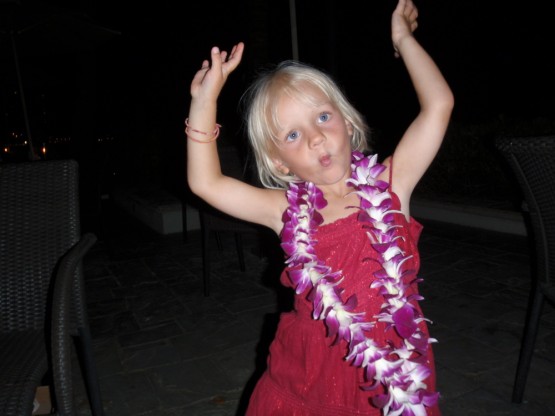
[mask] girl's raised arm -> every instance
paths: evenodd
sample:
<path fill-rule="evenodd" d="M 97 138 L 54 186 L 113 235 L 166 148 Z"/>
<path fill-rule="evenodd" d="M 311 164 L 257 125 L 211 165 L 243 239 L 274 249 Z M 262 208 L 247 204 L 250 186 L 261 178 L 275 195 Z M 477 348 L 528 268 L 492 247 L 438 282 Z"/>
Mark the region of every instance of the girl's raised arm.
<path fill-rule="evenodd" d="M 407 129 L 396 148 L 393 157 L 394 168 L 393 181 L 392 187 L 401 199 L 403 210 L 407 216 L 410 198 L 413 190 L 432 162 L 438 151 L 445 135 L 454 105 L 454 98 L 450 88 L 436 64 L 415 38 L 412 34 L 417 27 L 418 11 L 411 0 L 400 0 L 392 16 L 392 39 L 396 55 L 402 58 L 414 86 L 420 106 L 420 112 Z"/>
<path fill-rule="evenodd" d="M 230 73 L 234 71 L 240 63 L 244 48 L 243 42 L 234 46 L 229 54 L 214 46 L 211 50 L 211 59 L 203 61 L 201 68 L 195 75 L 191 84 L 190 92 L 192 97 L 185 132 L 187 136 L 187 180 L 191 191 L 216 208 L 238 218 L 268 226 L 279 232 L 281 225 L 281 213 L 278 209 L 284 204 L 275 202 L 283 200 L 283 193 L 279 194 L 275 191 L 263 190 L 222 174 L 217 149 L 216 140 L 219 133 L 219 127 L 216 121 L 218 97 Z"/>

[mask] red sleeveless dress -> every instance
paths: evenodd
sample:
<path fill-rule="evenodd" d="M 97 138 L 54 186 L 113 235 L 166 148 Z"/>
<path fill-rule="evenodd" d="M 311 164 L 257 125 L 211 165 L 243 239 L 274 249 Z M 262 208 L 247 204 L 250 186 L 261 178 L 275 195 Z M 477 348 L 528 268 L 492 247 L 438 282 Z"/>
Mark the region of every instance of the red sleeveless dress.
<path fill-rule="evenodd" d="M 275 338 L 271 344 L 267 364 L 267 369 L 258 382 L 250 399 L 247 416 L 350 416 L 357 415 L 380 416 L 382 411 L 371 404 L 371 396 L 384 392 L 382 388 L 364 392 L 360 387 L 363 380 L 362 369 L 352 365 L 344 359 L 348 346 L 344 341 L 332 346 L 332 338 L 326 337 L 326 328 L 324 322 L 312 319 L 312 304 L 306 297 L 310 289 L 295 297 L 294 310 L 281 315 Z M 376 259 L 377 255 L 359 221 L 356 212 L 332 223 L 321 225 L 316 234 L 316 254 L 335 270 L 343 272 L 344 279 L 341 286 L 345 291 L 342 296 L 345 301 L 351 294 L 357 294 L 358 305 L 356 311 L 366 311 L 367 320 L 379 312 L 383 298 L 377 295 L 376 290 L 369 287 L 373 279 L 373 273 L 381 267 L 379 263 L 368 259 Z M 403 214 L 396 214 L 395 222 L 403 226 L 400 231 L 404 241 L 400 245 L 407 255 L 412 255 L 408 267 L 417 271 L 420 263 L 417 245 L 422 226 L 412 218 L 408 222 Z M 385 344 L 386 339 L 400 339 L 392 329 L 385 333 L 384 323 L 377 323 L 368 335 L 381 345 Z M 432 351 L 429 347 L 428 359 L 433 373 L 426 382 L 435 391 L 435 373 Z M 284 270 L 280 280 L 285 286 L 292 287 L 292 283 Z M 400 209 L 399 197 L 392 193 L 394 209 Z M 439 408 L 428 409 L 428 415 L 440 415 Z M 421 326 L 427 332 L 424 321 Z M 415 274 L 407 277 L 413 279 Z"/>

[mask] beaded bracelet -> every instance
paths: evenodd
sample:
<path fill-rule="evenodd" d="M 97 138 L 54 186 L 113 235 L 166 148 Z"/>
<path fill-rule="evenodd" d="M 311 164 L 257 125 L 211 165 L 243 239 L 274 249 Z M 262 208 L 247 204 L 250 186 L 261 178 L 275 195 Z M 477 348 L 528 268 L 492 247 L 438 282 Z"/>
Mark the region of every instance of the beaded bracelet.
<path fill-rule="evenodd" d="M 202 131 L 190 127 L 188 122 L 188 118 L 184 120 L 186 126 L 185 131 L 187 138 L 195 142 L 200 143 L 209 143 L 214 141 L 218 138 L 220 131 L 221 124 L 216 124 L 215 130 L 212 133 L 213 137 L 208 140 L 199 140 L 195 138 L 190 135 L 190 132 L 201 134 L 204 136 L 206 136 L 210 133 Z"/>

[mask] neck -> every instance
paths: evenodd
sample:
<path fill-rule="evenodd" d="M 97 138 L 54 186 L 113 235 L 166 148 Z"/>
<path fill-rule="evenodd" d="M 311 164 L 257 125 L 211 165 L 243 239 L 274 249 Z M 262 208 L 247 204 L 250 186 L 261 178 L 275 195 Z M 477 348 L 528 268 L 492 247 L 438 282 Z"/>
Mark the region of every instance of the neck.
<path fill-rule="evenodd" d="M 346 198 L 352 192 L 352 188 L 348 188 L 343 180 L 342 184 L 335 185 L 332 187 L 319 187 L 322 191 L 325 198 L 328 202 L 335 200 L 342 200 Z"/>
<path fill-rule="evenodd" d="M 345 175 L 335 182 L 330 184 L 315 184 L 321 191 L 328 202 L 330 202 L 335 199 L 336 200 L 341 200 L 353 192 L 353 188 L 347 185 L 346 182 L 351 176 L 351 171 L 350 166 Z"/>
<path fill-rule="evenodd" d="M 355 212 L 359 205 L 359 200 L 352 188 L 346 191 L 342 194 L 334 194 L 324 193 L 324 197 L 327 202 L 327 206 L 320 211 L 325 223 L 330 223 L 347 216 Z"/>

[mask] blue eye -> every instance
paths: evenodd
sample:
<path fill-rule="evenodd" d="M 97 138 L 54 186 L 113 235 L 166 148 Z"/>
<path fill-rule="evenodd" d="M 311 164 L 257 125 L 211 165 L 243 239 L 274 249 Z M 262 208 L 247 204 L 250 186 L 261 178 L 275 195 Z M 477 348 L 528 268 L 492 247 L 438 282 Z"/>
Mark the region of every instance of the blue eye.
<path fill-rule="evenodd" d="M 286 138 L 286 141 L 293 141 L 297 139 L 298 139 L 299 135 L 300 134 L 296 131 L 292 131 L 294 132 L 289 133 Z"/>
<path fill-rule="evenodd" d="M 323 113 L 319 115 L 318 120 L 320 123 L 328 121 L 330 117 L 330 114 L 328 113 Z"/>

